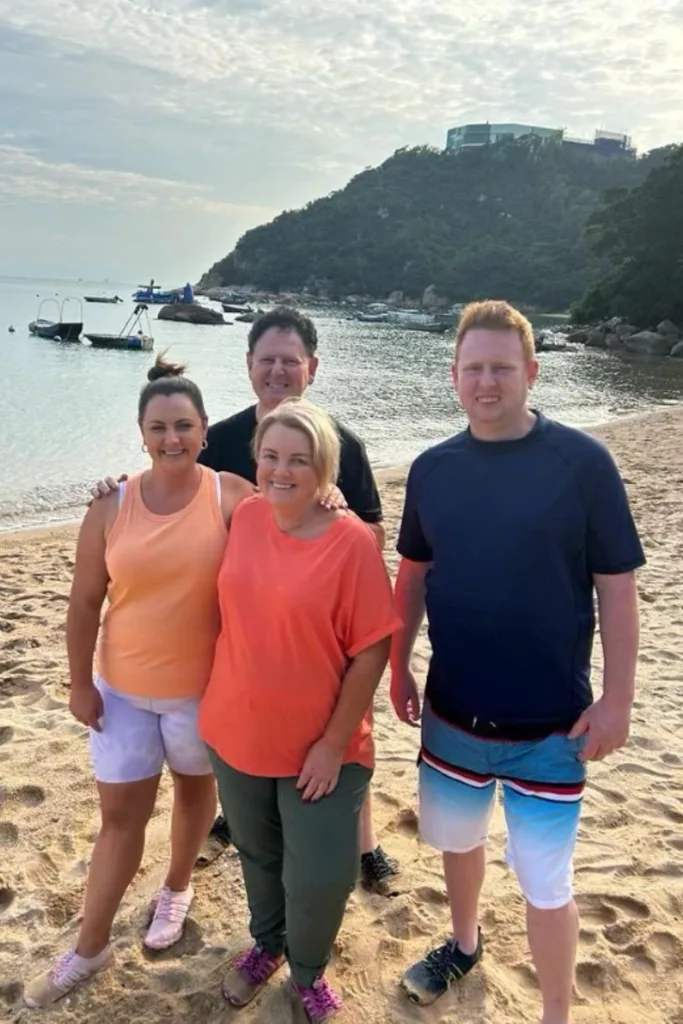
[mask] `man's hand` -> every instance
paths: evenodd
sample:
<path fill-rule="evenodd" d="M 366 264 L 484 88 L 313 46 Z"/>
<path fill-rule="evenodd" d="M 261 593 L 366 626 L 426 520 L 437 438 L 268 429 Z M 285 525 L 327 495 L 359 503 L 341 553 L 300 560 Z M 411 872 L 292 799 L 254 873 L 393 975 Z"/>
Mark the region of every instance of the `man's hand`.
<path fill-rule="evenodd" d="M 347 510 L 348 504 L 342 492 L 337 486 L 333 484 L 329 488 L 325 495 L 321 496 L 320 503 L 324 508 L 330 510 Z"/>
<path fill-rule="evenodd" d="M 392 669 L 391 675 L 390 692 L 391 700 L 398 718 L 402 721 L 414 727 L 418 727 L 421 713 L 420 699 L 417 684 L 413 674 L 409 669 L 397 671 Z"/>
<path fill-rule="evenodd" d="M 93 684 L 87 687 L 71 689 L 69 708 L 73 716 L 84 725 L 98 732 L 102 731 L 99 721 L 103 717 L 104 709 L 102 697 L 98 689 Z"/>
<path fill-rule="evenodd" d="M 629 702 L 608 702 L 603 696 L 583 712 L 569 734 L 570 740 L 586 734 L 585 746 L 579 756 L 581 761 L 592 761 L 601 760 L 616 750 L 624 746 L 628 739 L 630 726 L 631 706 Z"/>
<path fill-rule="evenodd" d="M 128 474 L 121 474 L 116 480 L 112 477 L 107 477 L 103 480 L 99 480 L 95 486 L 90 491 L 92 497 L 88 504 L 89 506 L 93 499 L 98 499 L 107 497 L 112 493 L 118 490 L 119 483 L 128 480 Z"/>
<path fill-rule="evenodd" d="M 309 750 L 296 785 L 297 789 L 302 790 L 302 800 L 307 801 L 316 801 L 332 792 L 336 788 L 342 764 L 343 752 L 336 749 L 321 738 Z"/>

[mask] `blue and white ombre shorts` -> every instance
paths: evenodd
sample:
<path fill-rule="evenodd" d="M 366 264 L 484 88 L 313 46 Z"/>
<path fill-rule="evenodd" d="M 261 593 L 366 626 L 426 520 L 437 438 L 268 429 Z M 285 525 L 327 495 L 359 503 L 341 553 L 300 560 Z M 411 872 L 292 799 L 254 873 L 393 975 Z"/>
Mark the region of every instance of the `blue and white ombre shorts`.
<path fill-rule="evenodd" d="M 554 733 L 538 741 L 511 741 L 483 738 L 457 728 L 437 716 L 425 700 L 422 722 L 422 744 L 419 773 L 419 812 L 421 837 L 431 846 L 443 852 L 466 853 L 486 843 L 498 784 L 502 785 L 504 811 L 507 828 L 506 860 L 516 874 L 525 899 L 539 909 L 559 909 L 572 899 L 573 858 L 586 775 L 585 764 L 578 759 L 585 737 L 572 740 L 564 733 Z"/>

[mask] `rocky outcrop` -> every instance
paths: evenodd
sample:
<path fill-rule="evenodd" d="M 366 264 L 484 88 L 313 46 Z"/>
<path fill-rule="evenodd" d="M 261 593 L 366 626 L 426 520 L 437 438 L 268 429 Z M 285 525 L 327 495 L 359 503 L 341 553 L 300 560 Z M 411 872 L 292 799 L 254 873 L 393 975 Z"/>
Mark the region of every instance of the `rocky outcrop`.
<path fill-rule="evenodd" d="M 629 336 L 624 339 L 624 346 L 627 351 L 649 356 L 664 356 L 669 355 L 676 341 L 673 337 L 661 334 L 659 332 L 645 330 Z"/>
<path fill-rule="evenodd" d="M 676 341 L 681 337 L 681 333 L 678 327 L 670 320 L 664 320 L 657 326 L 657 333 L 658 333 L 667 337 L 673 337 Z"/>
<path fill-rule="evenodd" d="M 674 346 L 670 353 L 669 352 L 670 357 L 683 359 L 683 341 L 678 341 Z"/>
<path fill-rule="evenodd" d="M 202 325 L 226 325 L 223 315 L 217 311 L 196 303 L 179 303 L 163 306 L 158 313 L 158 319 L 163 320 Z"/>
<path fill-rule="evenodd" d="M 606 348 L 651 357 L 682 356 L 680 350 L 683 345 L 683 332 L 671 320 L 666 320 L 659 324 L 656 330 L 641 330 L 634 325 L 615 317 L 600 324 L 590 326 L 573 328 L 567 336 L 568 342 L 596 348 Z"/>

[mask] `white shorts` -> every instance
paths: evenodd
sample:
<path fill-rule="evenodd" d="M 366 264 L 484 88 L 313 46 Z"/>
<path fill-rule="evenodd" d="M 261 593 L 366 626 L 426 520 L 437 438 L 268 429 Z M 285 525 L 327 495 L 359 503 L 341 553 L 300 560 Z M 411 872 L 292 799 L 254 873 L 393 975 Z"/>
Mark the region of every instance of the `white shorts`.
<path fill-rule="evenodd" d="M 209 775 L 212 771 L 206 747 L 199 736 L 198 725 L 199 698 L 155 699 L 141 698 L 125 694 L 110 687 L 99 676 L 94 681 L 103 699 L 104 711 L 100 722 L 102 733 L 90 729 L 90 744 L 96 781 L 107 783 L 127 783 L 140 781 L 160 775 L 165 761 L 175 773 L 185 775 Z"/>

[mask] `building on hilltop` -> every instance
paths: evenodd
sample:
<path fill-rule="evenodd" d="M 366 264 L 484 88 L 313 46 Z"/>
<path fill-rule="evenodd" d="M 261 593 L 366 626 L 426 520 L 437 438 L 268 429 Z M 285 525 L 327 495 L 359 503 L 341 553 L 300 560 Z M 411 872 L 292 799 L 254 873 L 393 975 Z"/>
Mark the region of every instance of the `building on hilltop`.
<path fill-rule="evenodd" d="M 632 146 L 630 137 L 623 134 L 597 130 L 592 140 L 569 136 L 564 128 L 552 128 L 512 123 L 497 124 L 488 122 L 481 124 L 467 124 L 448 129 L 445 152 L 458 153 L 468 149 L 477 148 L 503 141 L 518 139 L 530 135 L 545 141 L 557 141 L 570 148 L 607 157 L 618 156 L 636 157 L 636 150 Z"/>
<path fill-rule="evenodd" d="M 562 135 L 562 129 L 556 129 L 512 123 L 496 124 L 488 122 L 484 124 L 468 124 L 450 129 L 447 134 L 446 150 L 457 152 L 470 148 L 483 146 L 506 140 L 511 140 L 530 135 L 543 139 L 560 139 Z"/>

